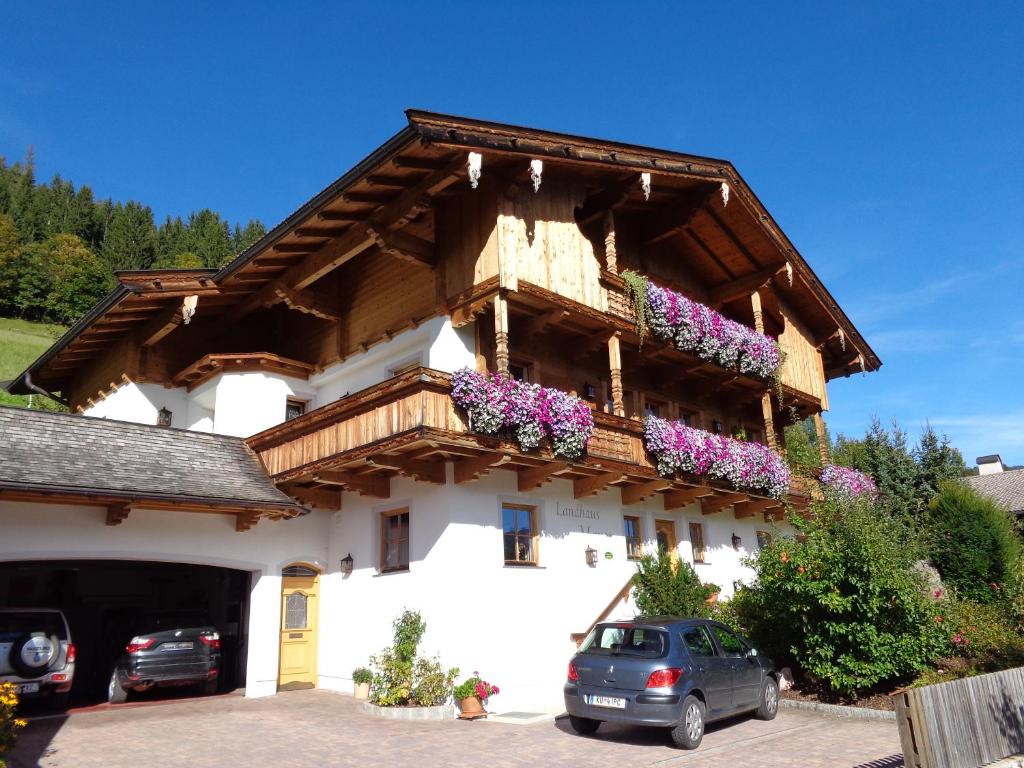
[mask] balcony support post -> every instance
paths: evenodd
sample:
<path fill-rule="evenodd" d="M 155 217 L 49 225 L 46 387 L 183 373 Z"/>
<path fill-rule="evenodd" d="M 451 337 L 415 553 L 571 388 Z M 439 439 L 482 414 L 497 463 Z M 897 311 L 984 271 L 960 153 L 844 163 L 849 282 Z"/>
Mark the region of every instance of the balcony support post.
<path fill-rule="evenodd" d="M 494 300 L 495 339 L 496 343 L 495 360 L 497 371 L 505 375 L 509 375 L 509 347 L 508 324 L 508 310 L 507 299 L 504 291 L 499 291 Z"/>
<path fill-rule="evenodd" d="M 617 255 L 616 236 L 614 216 L 613 210 L 609 209 L 605 212 L 604 223 L 604 238 L 606 267 L 607 271 L 613 274 L 618 274 L 617 263 Z"/>
<path fill-rule="evenodd" d="M 820 458 L 823 466 L 829 463 L 830 457 L 830 448 L 823 418 L 821 412 L 814 413 L 814 420 Z"/>
<path fill-rule="evenodd" d="M 622 371 L 620 341 L 621 333 L 617 331 L 611 334 L 608 339 L 608 346 L 612 405 L 614 414 L 618 416 L 625 416 L 625 411 L 623 397 Z"/>
<path fill-rule="evenodd" d="M 778 443 L 774 420 L 774 411 L 771 399 L 771 391 L 766 391 L 762 396 L 761 401 L 767 445 L 774 450 L 778 450 Z M 760 292 L 755 290 L 751 294 L 751 301 L 755 325 L 755 329 L 760 333 L 765 334 L 762 300 Z"/>

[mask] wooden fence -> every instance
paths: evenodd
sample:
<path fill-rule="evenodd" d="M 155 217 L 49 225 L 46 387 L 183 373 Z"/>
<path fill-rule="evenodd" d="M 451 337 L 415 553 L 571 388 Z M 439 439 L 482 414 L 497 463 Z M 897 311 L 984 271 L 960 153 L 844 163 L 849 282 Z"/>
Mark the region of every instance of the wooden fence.
<path fill-rule="evenodd" d="M 974 768 L 1024 752 L 1024 667 L 900 692 L 894 696 L 900 736 L 906 768 Z"/>

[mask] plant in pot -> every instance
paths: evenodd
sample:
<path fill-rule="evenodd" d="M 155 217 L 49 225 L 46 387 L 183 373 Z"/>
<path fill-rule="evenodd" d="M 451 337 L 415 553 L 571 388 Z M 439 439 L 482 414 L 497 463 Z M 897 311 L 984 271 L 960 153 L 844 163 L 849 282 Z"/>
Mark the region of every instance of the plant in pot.
<path fill-rule="evenodd" d="M 487 715 L 484 707 L 487 703 L 490 696 L 500 693 L 498 687 L 480 678 L 478 672 L 474 672 L 474 674 L 454 688 L 453 693 L 454 697 L 459 703 L 461 712 L 460 719 L 476 719 Z"/>
<path fill-rule="evenodd" d="M 373 673 L 367 667 L 358 667 L 353 672 L 352 677 L 354 685 L 354 697 L 358 700 L 367 700 L 369 695 L 370 684 L 373 678 Z"/>

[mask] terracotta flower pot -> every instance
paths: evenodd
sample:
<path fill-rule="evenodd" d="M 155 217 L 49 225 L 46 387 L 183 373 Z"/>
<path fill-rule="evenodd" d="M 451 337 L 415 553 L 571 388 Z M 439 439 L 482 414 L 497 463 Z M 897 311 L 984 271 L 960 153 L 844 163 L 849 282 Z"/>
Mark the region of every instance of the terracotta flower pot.
<path fill-rule="evenodd" d="M 357 700 L 364 700 L 368 699 L 370 686 L 370 683 L 354 683 L 354 698 Z"/>
<path fill-rule="evenodd" d="M 486 716 L 486 712 L 483 708 L 481 701 L 477 696 L 467 696 L 459 701 L 461 713 L 460 719 L 473 719 Z"/>

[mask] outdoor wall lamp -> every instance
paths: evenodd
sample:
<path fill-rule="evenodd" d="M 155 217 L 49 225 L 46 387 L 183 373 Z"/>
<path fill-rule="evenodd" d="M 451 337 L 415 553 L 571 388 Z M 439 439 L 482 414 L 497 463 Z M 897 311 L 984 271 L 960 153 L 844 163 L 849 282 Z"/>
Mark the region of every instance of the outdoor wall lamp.
<path fill-rule="evenodd" d="M 170 410 L 163 406 L 158 412 L 157 417 L 157 425 L 163 427 L 167 427 L 171 426 L 173 413 Z"/>
<path fill-rule="evenodd" d="M 723 431 L 723 426 L 722 422 L 718 420 L 714 420 L 712 423 L 712 431 L 716 434 L 721 434 Z"/>
<path fill-rule="evenodd" d="M 592 547 L 588 546 L 585 552 L 586 562 L 588 566 L 595 567 L 597 563 L 598 559 L 598 552 Z"/>
<path fill-rule="evenodd" d="M 732 545 L 735 550 L 739 550 L 742 544 L 742 538 L 734 533 L 733 532 L 731 539 Z"/>
<path fill-rule="evenodd" d="M 345 576 L 351 575 L 353 570 L 354 562 L 352 555 L 350 553 L 346 555 L 346 557 L 341 559 L 340 564 L 340 571 Z"/>
<path fill-rule="evenodd" d="M 588 383 L 584 383 L 583 388 L 583 394 L 584 398 L 592 400 L 596 398 L 596 389 L 595 385 Z"/>

